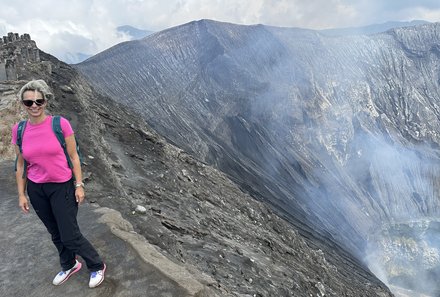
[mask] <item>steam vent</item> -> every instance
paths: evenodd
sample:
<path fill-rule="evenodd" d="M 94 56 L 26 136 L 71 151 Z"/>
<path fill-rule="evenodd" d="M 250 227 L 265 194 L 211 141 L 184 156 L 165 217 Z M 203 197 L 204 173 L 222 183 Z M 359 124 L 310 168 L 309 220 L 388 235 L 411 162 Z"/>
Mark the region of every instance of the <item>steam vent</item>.
<path fill-rule="evenodd" d="M 391 285 L 424 293 L 430 296 L 438 296 L 439 290 L 435 284 L 438 282 L 438 275 L 440 275 L 440 255 L 438 234 L 440 233 L 440 221 L 433 219 L 426 218 L 421 220 L 394 223 L 383 226 L 381 231 L 376 234 L 370 242 L 369 248 L 369 263 L 382 263 L 380 270 L 378 265 L 370 265 L 373 272 L 379 276 L 386 277 Z"/>
<path fill-rule="evenodd" d="M 25 70 L 25 65 L 37 62 L 40 62 L 40 54 L 35 42 L 31 38 L 29 34 L 20 35 L 16 33 L 9 32 L 7 36 L 0 37 L 0 81 L 11 80 L 17 80 Z"/>

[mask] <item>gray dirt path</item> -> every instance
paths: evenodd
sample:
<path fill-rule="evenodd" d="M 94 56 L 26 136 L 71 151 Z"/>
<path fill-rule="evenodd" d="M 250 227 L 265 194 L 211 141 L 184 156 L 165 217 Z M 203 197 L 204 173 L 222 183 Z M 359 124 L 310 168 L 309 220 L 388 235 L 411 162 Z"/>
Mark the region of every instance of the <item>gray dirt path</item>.
<path fill-rule="evenodd" d="M 190 296 L 195 294 L 188 291 L 178 278 L 171 277 L 158 268 L 160 264 L 145 261 L 146 257 L 138 252 L 146 247 L 138 242 L 137 247 L 115 235 L 111 230 L 111 224 L 103 223 L 100 219 L 103 215 L 102 209 L 87 203 L 80 206 L 78 220 L 83 234 L 99 251 L 107 265 L 106 279 L 100 287 L 93 289 L 88 289 L 88 280 L 89 274 L 83 260 L 79 259 L 84 264 L 82 269 L 61 286 L 52 286 L 51 281 L 60 268 L 56 251 L 45 228 L 31 208 L 30 214 L 23 214 L 18 208 L 12 162 L 2 161 L 0 165 L 0 251 L 1 258 L 0 275 L 0 296 L 6 297 L 13 296 L 32 296 L 36 297 L 59 296 L 155 296 Z M 154 253 L 149 246 L 149 253 Z"/>

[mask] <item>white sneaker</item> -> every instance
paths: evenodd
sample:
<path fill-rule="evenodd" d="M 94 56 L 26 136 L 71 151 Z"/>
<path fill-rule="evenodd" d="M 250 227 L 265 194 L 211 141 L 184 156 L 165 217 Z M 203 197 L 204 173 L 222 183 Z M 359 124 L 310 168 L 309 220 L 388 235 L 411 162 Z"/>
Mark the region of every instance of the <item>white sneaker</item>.
<path fill-rule="evenodd" d="M 76 262 L 74 266 L 70 269 L 66 271 L 62 271 L 57 274 L 53 280 L 53 285 L 60 285 L 66 281 L 67 281 L 70 276 L 77 272 L 81 269 L 82 265 L 79 261 L 75 260 Z"/>
<path fill-rule="evenodd" d="M 99 270 L 91 273 L 90 276 L 89 286 L 90 288 L 94 288 L 98 286 L 103 282 L 104 278 L 105 270 L 106 270 L 106 266 L 104 263 L 104 266 L 102 270 Z"/>

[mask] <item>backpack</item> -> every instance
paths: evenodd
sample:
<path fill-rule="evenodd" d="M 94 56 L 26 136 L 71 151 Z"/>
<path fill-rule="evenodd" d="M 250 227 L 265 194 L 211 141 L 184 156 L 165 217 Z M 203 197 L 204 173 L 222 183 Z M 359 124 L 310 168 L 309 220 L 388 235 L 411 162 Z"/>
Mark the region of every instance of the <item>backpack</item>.
<path fill-rule="evenodd" d="M 66 157 L 69 168 L 73 169 L 73 164 L 67 151 L 67 147 L 60 123 L 60 116 L 52 116 L 52 129 L 60 144 L 63 149 L 64 153 Z M 22 154 L 22 143 L 24 131 L 28 120 L 24 120 L 19 122 L 17 130 L 17 139 L 16 143 L 19 148 L 20 153 Z M 80 152 L 78 143 L 75 136 L 76 148 L 81 164 L 82 162 L 82 157 Z M 27 161 L 23 157 L 24 163 L 23 178 L 27 177 L 26 176 Z M 15 161 L 15 172 L 17 169 L 18 155 Z"/>

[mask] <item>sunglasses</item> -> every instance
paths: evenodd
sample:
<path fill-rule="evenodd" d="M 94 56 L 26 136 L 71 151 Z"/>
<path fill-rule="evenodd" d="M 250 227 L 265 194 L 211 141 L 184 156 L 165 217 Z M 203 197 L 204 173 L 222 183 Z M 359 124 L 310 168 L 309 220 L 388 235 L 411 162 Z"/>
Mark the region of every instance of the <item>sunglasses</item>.
<path fill-rule="evenodd" d="M 25 106 L 30 107 L 35 103 L 37 106 L 41 106 L 45 103 L 45 99 L 36 99 L 35 101 L 31 100 L 22 100 L 22 102 Z"/>

